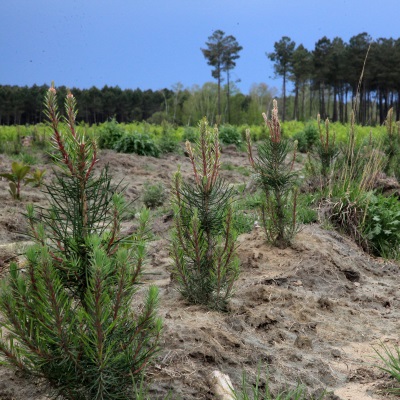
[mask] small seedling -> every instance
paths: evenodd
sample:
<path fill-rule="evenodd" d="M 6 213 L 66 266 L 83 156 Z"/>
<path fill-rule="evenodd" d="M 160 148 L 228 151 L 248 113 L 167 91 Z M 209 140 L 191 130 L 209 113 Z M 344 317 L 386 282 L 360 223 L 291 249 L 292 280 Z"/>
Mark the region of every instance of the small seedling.
<path fill-rule="evenodd" d="M 41 187 L 42 184 L 44 179 L 44 175 L 46 172 L 46 170 L 44 170 L 36 169 L 35 171 L 31 173 L 31 177 L 26 179 L 25 182 L 28 183 L 33 183 L 34 185 L 34 187 Z"/>
<path fill-rule="evenodd" d="M 14 161 L 11 165 L 11 173 L 1 173 L 0 176 L 6 178 L 9 182 L 9 188 L 10 186 L 9 192 L 13 199 L 20 200 L 20 195 L 21 185 L 26 183 L 25 177 L 26 177 L 30 170 L 30 166 Z"/>

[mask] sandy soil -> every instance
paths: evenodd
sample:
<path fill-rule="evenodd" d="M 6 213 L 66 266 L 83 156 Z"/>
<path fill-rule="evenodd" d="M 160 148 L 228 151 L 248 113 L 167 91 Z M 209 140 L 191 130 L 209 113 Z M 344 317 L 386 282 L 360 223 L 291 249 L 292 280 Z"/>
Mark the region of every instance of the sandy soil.
<path fill-rule="evenodd" d="M 228 374 L 236 387 L 240 385 L 242 374 L 245 370 L 250 383 L 254 382 L 259 364 L 263 371 L 268 368 L 270 386 L 273 390 L 300 382 L 308 387 L 310 397 L 317 396 L 326 389 L 332 393 L 325 398 L 346 400 L 395 399 L 383 391 L 394 382 L 373 365 L 378 363 L 373 349 L 382 342 L 388 345 L 399 345 L 400 315 L 399 266 L 367 255 L 347 238 L 335 232 L 323 230 L 319 224 L 304 226 L 297 235 L 293 247 L 283 250 L 274 248 L 266 244 L 263 230 L 255 228 L 251 233 L 240 235 L 238 252 L 241 260 L 241 273 L 227 313 L 218 313 L 187 304 L 180 296 L 170 278 L 168 250 L 168 230 L 171 223 L 167 207 L 156 215 L 153 224 L 156 239 L 149 245 L 149 260 L 144 281 L 160 287 L 160 314 L 165 321 L 160 353 L 148 372 L 152 381 L 151 398 L 158 399 L 173 391 L 172 399 L 214 399 L 207 376 L 216 369 Z M 132 200 L 140 196 L 145 182 L 163 182 L 167 187 L 179 163 L 185 176 L 190 176 L 190 167 L 186 157 L 178 155 L 167 155 L 159 159 L 102 151 L 100 165 L 109 164 L 110 170 L 116 181 L 124 178 L 127 188 L 127 197 Z M 27 202 L 44 205 L 46 200 L 40 190 L 26 187 L 22 191 L 23 201 L 13 202 L 7 192 L 7 183 L 0 180 L 0 269 L 4 271 L 9 261 L 23 252 L 26 228 L 22 213 Z M 0 367 L 0 400 L 46 399 L 46 387 L 40 382 L 32 382 L 13 371 Z M 247 165 L 246 155 L 230 147 L 223 152 L 223 161 L 236 166 Z M 221 173 L 233 184 L 248 184 L 249 178 L 235 168 Z M 11 161 L 4 156 L 0 156 L 0 170 L 8 169 Z M 129 230 L 134 222 L 128 220 L 123 228 Z"/>

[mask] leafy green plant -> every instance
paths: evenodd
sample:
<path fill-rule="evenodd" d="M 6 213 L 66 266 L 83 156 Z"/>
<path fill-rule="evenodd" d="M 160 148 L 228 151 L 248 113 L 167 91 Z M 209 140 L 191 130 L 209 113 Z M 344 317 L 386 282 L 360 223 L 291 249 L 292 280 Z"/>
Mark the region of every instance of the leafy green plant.
<path fill-rule="evenodd" d="M 185 126 L 184 131 L 182 138 L 182 139 L 184 142 L 188 141 L 192 143 L 196 143 L 199 138 L 199 134 L 197 129 L 193 127 L 189 126 Z"/>
<path fill-rule="evenodd" d="M 9 192 L 13 199 L 20 200 L 21 185 L 26 183 L 25 179 L 30 170 L 30 166 L 14 161 L 11 165 L 11 173 L 1 173 L 0 176 L 6 178 L 9 182 Z"/>
<path fill-rule="evenodd" d="M 35 169 L 35 171 L 31 172 L 31 176 L 30 178 L 26 178 L 25 181 L 27 183 L 33 183 L 34 185 L 34 187 L 41 187 L 42 184 L 44 180 L 44 176 L 46 172 L 46 170 L 45 169 L 41 170 L 39 169 Z"/>
<path fill-rule="evenodd" d="M 161 153 L 171 153 L 176 152 L 179 148 L 179 137 L 176 133 L 171 124 L 164 119 L 161 124 L 161 135 L 158 139 L 157 143 Z"/>
<path fill-rule="evenodd" d="M 61 133 L 55 88 L 51 86 L 46 97 L 46 106 L 53 132 L 52 140 L 57 152 L 55 182 L 45 186 L 50 205 L 48 209 L 42 208 L 37 213 L 31 205 L 26 209 L 34 245 L 26 251 L 26 273 L 21 272 L 16 263 L 11 263 L 9 276 L 3 283 L 0 294 L 0 311 L 4 317 L 1 322 L 0 356 L 3 362 L 35 376 L 46 378 L 54 389 L 54 396 L 72 400 L 135 399 L 136 383 L 140 381 L 145 368 L 157 350 L 162 323 L 156 316 L 158 289 L 152 286 L 147 293 L 143 293 L 145 303 L 132 309 L 132 301 L 139 288 L 139 281 L 145 259 L 149 212 L 145 210 L 140 214 L 138 230 L 128 238 L 120 235 L 120 222 L 125 206 L 123 196 L 113 184 L 106 168 L 98 174 L 93 173 L 98 160 L 96 143 L 85 138 L 75 127 L 76 106 L 74 97 L 69 92 L 65 101 L 67 133 Z"/>
<path fill-rule="evenodd" d="M 114 117 L 112 120 L 105 123 L 101 126 L 98 132 L 98 144 L 100 148 L 105 149 L 113 149 L 120 140 L 125 134 L 125 131 L 117 122 Z"/>
<path fill-rule="evenodd" d="M 362 231 L 369 243 L 372 251 L 376 255 L 388 258 L 398 258 L 400 254 L 400 202 L 396 196 L 386 197 L 380 194 L 369 196 L 365 212 L 364 221 L 362 227 Z"/>
<path fill-rule="evenodd" d="M 159 148 L 152 137 L 146 133 L 142 133 L 134 132 L 134 133 L 127 135 L 122 136 L 115 145 L 114 148 L 116 151 L 124 153 L 135 153 L 139 155 L 148 156 L 159 157 L 160 153 L 160 149 Z"/>
<path fill-rule="evenodd" d="M 192 165 L 195 183 L 183 182 L 180 170 L 174 175 L 173 189 L 174 227 L 172 234 L 171 256 L 173 260 L 173 273 L 179 285 L 179 290 L 186 299 L 195 304 L 203 304 L 212 309 L 225 310 L 227 301 L 232 293 L 234 283 L 239 273 L 239 260 L 236 254 L 236 247 L 235 243 L 237 235 L 233 227 L 233 212 L 231 204 L 233 188 L 229 186 L 219 177 L 220 161 L 220 152 L 217 127 L 213 130 L 209 128 L 207 120 L 202 118 L 199 125 L 200 135 L 198 143 L 193 149 L 190 143 L 186 142 L 186 148 Z"/>
<path fill-rule="evenodd" d="M 261 208 L 261 212 L 262 222 L 266 233 L 267 239 L 277 247 L 284 248 L 288 246 L 293 238 L 297 229 L 296 220 L 296 203 L 297 191 L 295 187 L 297 176 L 293 170 L 293 166 L 296 155 L 296 144 L 291 149 L 289 140 L 281 138 L 280 123 L 278 117 L 278 112 L 277 103 L 274 99 L 271 120 L 268 120 L 265 114 L 263 114 L 265 122 L 269 129 L 270 135 L 266 141 L 258 146 L 258 156 L 254 159 L 251 146 L 250 131 L 247 135 L 248 153 L 250 163 L 256 174 L 259 187 L 263 190 L 264 196 L 264 201 Z M 293 150 L 293 159 L 289 163 L 285 162 L 290 150 Z"/>
<path fill-rule="evenodd" d="M 155 208 L 162 205 L 166 198 L 166 194 L 164 185 L 160 182 L 155 184 L 150 184 L 147 182 L 144 186 L 144 191 L 142 197 L 143 203 L 149 208 Z"/>
<path fill-rule="evenodd" d="M 240 132 L 237 128 L 231 125 L 224 125 L 220 127 L 219 132 L 219 139 L 222 143 L 227 144 L 235 144 L 236 146 L 240 146 L 242 142 L 242 140 Z"/>
<path fill-rule="evenodd" d="M 292 136 L 292 139 L 298 141 L 298 145 L 297 147 L 299 152 L 304 153 L 311 151 L 311 150 L 317 141 L 318 137 L 318 130 L 314 125 L 310 123 L 305 126 L 303 131 L 300 131 L 296 133 Z"/>
<path fill-rule="evenodd" d="M 301 131 L 296 133 L 295 133 L 292 138 L 292 139 L 297 141 L 297 148 L 300 153 L 307 153 L 308 149 L 309 150 L 305 133 L 303 132 L 305 131 Z"/>

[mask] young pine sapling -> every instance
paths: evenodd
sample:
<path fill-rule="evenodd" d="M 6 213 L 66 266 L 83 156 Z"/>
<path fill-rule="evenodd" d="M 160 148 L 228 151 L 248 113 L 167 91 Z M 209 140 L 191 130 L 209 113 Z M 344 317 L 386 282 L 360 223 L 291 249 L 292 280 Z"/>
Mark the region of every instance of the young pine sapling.
<path fill-rule="evenodd" d="M 173 273 L 179 285 L 179 289 L 183 296 L 192 303 L 205 305 L 211 309 L 226 310 L 227 301 L 232 294 L 233 286 L 239 274 L 239 262 L 236 252 L 236 239 L 237 235 L 233 227 L 233 212 L 231 206 L 233 191 L 219 176 L 220 162 L 220 148 L 217 128 L 211 129 L 206 119 L 202 119 L 199 124 L 200 134 L 198 142 L 194 147 L 186 141 L 186 147 L 193 170 L 194 183 L 184 182 L 180 170 L 174 175 L 173 182 L 174 227 L 172 235 L 171 255 L 173 259 Z"/>
<path fill-rule="evenodd" d="M 258 157 L 253 156 L 250 134 L 248 129 L 246 133 L 249 160 L 252 167 L 256 173 L 258 185 L 262 190 L 264 194 L 264 201 L 261 207 L 261 214 L 263 226 L 265 230 L 268 241 L 280 248 L 284 248 L 289 246 L 297 230 L 296 217 L 296 199 L 297 195 L 296 186 L 296 180 L 297 176 L 293 169 L 296 153 L 296 143 L 292 147 L 290 141 L 282 137 L 278 115 L 277 101 L 273 100 L 273 108 L 270 121 L 264 113 L 263 116 L 264 120 L 269 130 L 269 136 L 263 143 L 258 146 Z M 290 150 L 293 150 L 293 157 L 288 163 L 286 160 Z"/>

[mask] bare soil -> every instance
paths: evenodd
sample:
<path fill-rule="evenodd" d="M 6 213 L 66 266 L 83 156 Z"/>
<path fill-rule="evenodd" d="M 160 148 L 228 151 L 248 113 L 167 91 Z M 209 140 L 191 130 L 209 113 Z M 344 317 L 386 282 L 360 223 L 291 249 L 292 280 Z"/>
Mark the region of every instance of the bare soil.
<path fill-rule="evenodd" d="M 172 399 L 214 399 L 208 381 L 209 374 L 216 369 L 228 374 L 236 387 L 240 386 L 243 370 L 247 373 L 249 383 L 254 383 L 260 364 L 262 383 L 266 380 L 264 372 L 268 367 L 269 382 L 274 392 L 283 387 L 293 387 L 299 382 L 307 386 L 309 396 L 318 396 L 326 389 L 332 393 L 325 398 L 345 400 L 395 399 L 384 391 L 396 383 L 374 365 L 378 363 L 374 350 L 381 343 L 391 346 L 399 344 L 400 317 L 399 265 L 369 256 L 347 238 L 336 232 L 324 230 L 319 224 L 303 226 L 290 249 L 281 250 L 267 244 L 262 230 L 258 228 L 239 237 L 240 245 L 238 251 L 241 262 L 241 273 L 227 313 L 218 313 L 187 304 L 177 291 L 169 271 L 168 232 L 171 222 L 168 206 L 156 212 L 153 223 L 154 239 L 149 246 L 149 260 L 144 278 L 145 284 L 156 284 L 160 289 L 160 314 L 165 322 L 160 353 L 148 373 L 151 380 L 151 398 L 160 399 L 172 390 Z M 160 159 L 102 151 L 100 166 L 108 164 L 116 182 L 122 179 L 127 186 L 126 195 L 131 200 L 140 197 L 145 183 L 162 182 L 168 187 L 179 163 L 186 178 L 190 176 L 190 165 L 183 155 L 165 155 Z M 13 201 L 7 191 L 8 183 L 0 180 L 0 270 L 5 275 L 8 262 L 22 254 L 27 230 L 23 215 L 25 204 L 30 203 L 45 205 L 47 200 L 39 188 L 23 187 L 21 202 Z M 0 366 L 0 400 L 48 399 L 48 388 L 41 382 L 30 380 L 16 372 Z M 247 166 L 246 154 L 229 147 L 224 149 L 222 161 L 236 166 Z M 231 184 L 248 184 L 250 178 L 235 168 L 221 172 Z M 0 171 L 9 170 L 10 159 L 3 155 L 0 158 Z M 49 169 L 46 179 L 51 179 L 51 165 L 44 160 L 38 167 Z M 131 230 L 135 220 L 124 222 L 124 230 Z"/>

